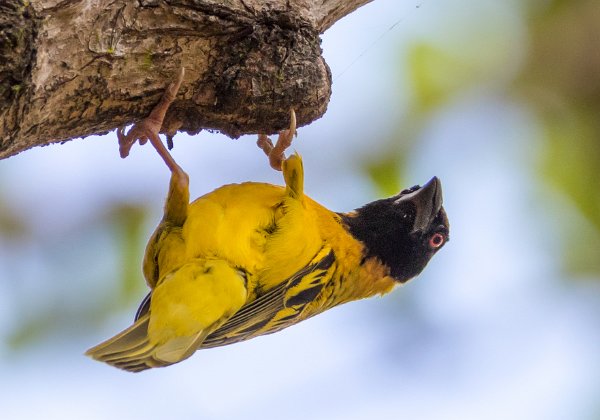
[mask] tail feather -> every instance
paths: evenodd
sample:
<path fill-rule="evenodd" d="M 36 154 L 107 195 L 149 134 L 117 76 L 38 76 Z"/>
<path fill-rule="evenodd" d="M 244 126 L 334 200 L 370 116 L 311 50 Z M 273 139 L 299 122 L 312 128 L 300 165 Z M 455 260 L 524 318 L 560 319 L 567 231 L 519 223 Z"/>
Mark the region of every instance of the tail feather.
<path fill-rule="evenodd" d="M 141 318 L 128 328 L 117 334 L 113 337 L 87 350 L 85 354 L 95 359 L 102 358 L 107 355 L 128 351 L 133 347 L 135 347 L 147 340 L 147 333 L 149 321 L 149 315 Z"/>
<path fill-rule="evenodd" d="M 108 353 L 101 356 L 107 360 L 130 359 L 135 357 L 139 357 L 152 350 L 152 346 L 150 346 L 148 342 L 144 341 L 137 345 L 130 348 L 130 349 Z"/>
<path fill-rule="evenodd" d="M 133 372 L 137 372 L 152 368 L 171 365 L 189 357 L 195 352 L 208 333 L 203 330 L 194 336 L 173 339 L 164 344 L 159 346 L 151 344 L 148 337 L 149 313 L 139 319 L 131 326 L 104 342 L 88 350 L 85 354 L 98 361 L 104 362 L 117 368 Z"/>
<path fill-rule="evenodd" d="M 173 362 L 165 361 L 155 358 L 156 347 L 150 343 L 147 334 L 150 315 L 146 314 L 136 321 L 134 324 L 113 337 L 88 350 L 85 354 L 94 359 L 127 371 L 137 372 L 151 368 L 165 366 L 172 364 Z"/>
<path fill-rule="evenodd" d="M 208 330 L 202 330 L 194 336 L 188 336 L 180 337 L 171 340 L 159 348 L 156 349 L 155 355 L 157 359 L 170 363 L 176 363 L 190 357 L 200 346 L 208 334 Z"/>

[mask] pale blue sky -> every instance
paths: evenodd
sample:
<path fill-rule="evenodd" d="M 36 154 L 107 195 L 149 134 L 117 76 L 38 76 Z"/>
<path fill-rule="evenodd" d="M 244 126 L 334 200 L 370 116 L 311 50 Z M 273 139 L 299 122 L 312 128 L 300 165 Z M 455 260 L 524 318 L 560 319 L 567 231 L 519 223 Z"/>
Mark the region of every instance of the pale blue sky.
<path fill-rule="evenodd" d="M 333 210 L 345 212 L 377 197 L 371 183 L 355 170 L 357 162 L 383 148 L 393 137 L 411 94 L 403 75 L 403 49 L 417 37 L 443 42 L 466 40 L 485 29 L 478 42 L 505 49 L 506 68 L 499 69 L 495 83 L 467 92 L 435 115 L 425 129 L 405 175 L 413 185 L 437 175 L 443 182 L 445 204 L 451 223 L 451 240 L 417 279 L 385 297 L 345 305 L 279 333 L 232 346 L 200 352 L 182 364 L 139 374 L 125 373 L 83 357 L 84 350 L 129 325 L 135 306 L 85 334 L 52 337 L 15 354 L 0 345 L 0 414 L 7 419 L 294 419 L 519 419 L 528 420 L 591 419 L 600 386 L 600 335 L 597 327 L 599 290 L 588 285 L 564 287 L 559 268 L 559 250 L 548 240 L 553 224 L 540 204 L 543 194 L 534 183 L 530 161 L 539 135 L 533 116 L 520 104 L 502 94 L 501 84 L 510 79 L 522 58 L 525 28 L 516 2 L 417 1 L 376 0 L 340 22 L 324 36 L 323 49 L 334 76 L 333 94 L 327 115 L 299 131 L 294 146 L 304 157 L 307 193 Z M 149 234 L 159 219 L 169 174 L 151 147 L 135 147 L 127 160 L 119 160 L 115 134 L 30 150 L 0 163 L 0 191 L 15 212 L 26 215 L 40 243 L 9 249 L 0 237 L 0 336 L 7 336 L 22 315 L 38 305 L 103 298 L 105 286 L 117 282 L 118 260 L 110 232 L 91 231 L 89 244 L 76 235 L 99 218 L 115 200 L 149 203 L 157 210 L 147 228 Z M 190 175 L 192 196 L 198 196 L 222 184 L 250 180 L 281 183 L 280 174 L 271 170 L 250 136 L 232 141 L 218 134 L 203 133 L 192 138 L 179 134 L 172 154 Z M 55 265 L 49 273 L 41 256 L 51 253 Z"/>

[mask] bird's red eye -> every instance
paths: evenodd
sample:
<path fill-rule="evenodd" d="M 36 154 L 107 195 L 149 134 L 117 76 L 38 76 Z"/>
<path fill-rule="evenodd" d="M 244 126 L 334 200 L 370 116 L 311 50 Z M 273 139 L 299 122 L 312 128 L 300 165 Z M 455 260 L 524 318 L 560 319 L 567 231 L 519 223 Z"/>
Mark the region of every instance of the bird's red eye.
<path fill-rule="evenodd" d="M 434 233 L 429 240 L 429 244 L 430 248 L 435 249 L 440 247 L 444 244 L 445 238 L 441 233 Z"/>

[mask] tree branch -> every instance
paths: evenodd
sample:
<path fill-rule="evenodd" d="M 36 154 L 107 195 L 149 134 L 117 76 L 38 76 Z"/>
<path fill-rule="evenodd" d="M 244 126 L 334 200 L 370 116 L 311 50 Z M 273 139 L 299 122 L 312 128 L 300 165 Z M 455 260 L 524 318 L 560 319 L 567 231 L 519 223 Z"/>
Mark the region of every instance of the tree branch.
<path fill-rule="evenodd" d="M 324 114 L 331 92 L 331 73 L 321 54 L 319 35 L 336 21 L 371 0 L 139 0 L 135 2 L 123 0 L 34 0 L 27 4 L 20 0 L 5 0 L 0 8 L 0 159 L 32 147 L 106 132 L 145 117 L 160 98 L 163 91 L 182 66 L 186 68 L 186 75 L 180 93 L 167 114 L 162 131 L 183 131 L 193 134 L 203 129 L 218 130 L 231 137 L 261 132 L 270 134 L 289 125 L 289 108 L 295 108 L 299 125 L 308 124 Z"/>

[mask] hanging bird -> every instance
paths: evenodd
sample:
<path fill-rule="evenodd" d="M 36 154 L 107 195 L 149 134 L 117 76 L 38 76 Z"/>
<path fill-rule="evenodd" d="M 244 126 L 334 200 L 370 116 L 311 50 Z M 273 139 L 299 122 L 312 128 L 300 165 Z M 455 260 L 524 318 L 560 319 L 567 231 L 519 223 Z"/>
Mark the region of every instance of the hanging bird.
<path fill-rule="evenodd" d="M 385 293 L 419 274 L 437 251 L 449 240 L 449 223 L 442 205 L 441 182 L 435 177 L 421 187 L 415 186 L 389 198 L 375 201 L 349 213 L 337 213 L 327 209 L 304 194 L 304 175 L 301 157 L 297 153 L 285 158 L 284 153 L 295 133 L 295 116 L 293 112 L 289 129 L 281 132 L 275 147 L 265 135 L 259 136 L 258 144 L 265 152 L 274 168 L 282 170 L 285 186 L 251 182 L 223 186 L 189 203 L 188 176 L 173 159 L 158 137 L 166 110 L 174 99 L 183 78 L 183 70 L 176 82 L 172 83 L 148 118 L 137 124 L 125 136 L 121 128 L 118 133 L 123 158 L 138 139 L 143 145 L 149 139 L 171 171 L 170 184 L 162 219 L 147 246 L 142 270 L 151 291 L 139 308 L 132 326 L 88 351 L 86 355 L 122 369 L 135 372 L 177 363 L 189 357 L 197 350 L 225 345 L 278 331 L 343 303 Z"/>

